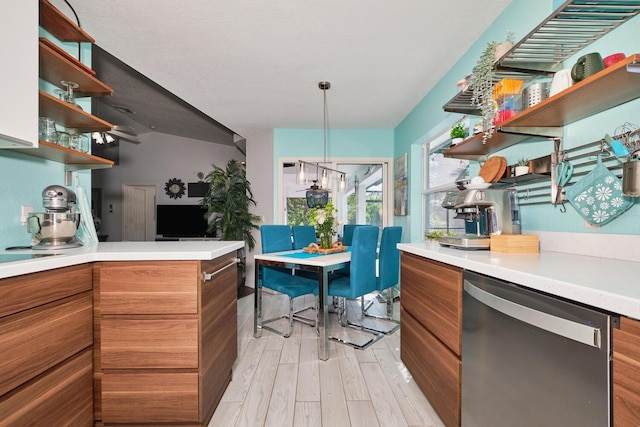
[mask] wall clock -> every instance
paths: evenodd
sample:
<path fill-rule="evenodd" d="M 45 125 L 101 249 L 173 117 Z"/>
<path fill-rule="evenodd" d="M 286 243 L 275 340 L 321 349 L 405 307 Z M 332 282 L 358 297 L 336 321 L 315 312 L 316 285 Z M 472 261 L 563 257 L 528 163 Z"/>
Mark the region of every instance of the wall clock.
<path fill-rule="evenodd" d="M 176 178 L 172 178 L 167 181 L 165 185 L 165 191 L 167 195 L 171 198 L 177 199 L 182 197 L 185 193 L 185 185 L 181 180 Z"/>

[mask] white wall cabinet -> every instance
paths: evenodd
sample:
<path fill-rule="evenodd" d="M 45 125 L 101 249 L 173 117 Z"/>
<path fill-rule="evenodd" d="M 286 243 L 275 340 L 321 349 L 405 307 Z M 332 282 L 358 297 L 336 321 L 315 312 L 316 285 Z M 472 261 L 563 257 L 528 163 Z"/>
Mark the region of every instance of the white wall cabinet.
<path fill-rule="evenodd" d="M 2 96 L 0 102 L 0 148 L 33 147 L 38 147 L 38 2 L 31 1 L 0 0 L 0 8 L 3 12 L 0 16 L 0 56 L 2 63 L 0 70 L 0 81 L 2 85 Z"/>

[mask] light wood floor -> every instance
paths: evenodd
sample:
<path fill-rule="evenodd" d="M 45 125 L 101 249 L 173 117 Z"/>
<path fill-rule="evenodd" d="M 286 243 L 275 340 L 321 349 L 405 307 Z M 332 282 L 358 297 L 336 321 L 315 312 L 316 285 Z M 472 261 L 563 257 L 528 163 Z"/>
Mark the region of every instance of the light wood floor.
<path fill-rule="evenodd" d="M 238 300 L 239 355 L 233 370 L 233 378 L 208 427 L 297 427 L 310 426 L 339 427 L 358 426 L 377 427 L 425 426 L 440 427 L 442 423 L 400 360 L 399 344 L 400 331 L 385 337 L 364 351 L 330 341 L 330 360 L 322 362 L 318 360 L 317 339 L 314 328 L 294 321 L 294 334 L 286 339 L 265 330 L 261 339 L 253 338 L 253 294 Z M 329 325 L 331 335 L 351 337 L 353 341 L 364 342 L 370 337 L 366 334 L 339 326 L 336 315 L 331 313 Z M 286 313 L 286 297 L 264 293 L 265 319 L 276 313 Z M 392 324 L 366 318 L 366 324 L 389 328 Z M 370 312 L 381 314 L 385 306 L 376 300 Z M 359 321 L 359 307 L 354 300 L 350 304 L 351 313 Z M 300 297 L 295 303 L 311 303 L 311 298 L 304 301 Z M 278 328 L 285 326 L 280 321 L 271 324 Z M 394 312 L 398 316 L 399 310 L 397 301 Z"/>

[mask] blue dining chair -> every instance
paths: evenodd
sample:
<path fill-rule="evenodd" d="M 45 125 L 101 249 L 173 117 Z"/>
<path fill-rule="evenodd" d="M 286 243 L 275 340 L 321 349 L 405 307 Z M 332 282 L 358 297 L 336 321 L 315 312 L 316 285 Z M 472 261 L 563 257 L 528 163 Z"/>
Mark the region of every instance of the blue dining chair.
<path fill-rule="evenodd" d="M 293 330 L 293 324 L 294 320 L 317 327 L 317 314 L 312 318 L 305 317 L 297 314 L 308 309 L 315 309 L 317 304 L 318 281 L 311 278 L 294 275 L 291 269 L 276 267 L 262 266 L 262 276 L 257 285 L 256 295 L 257 301 L 256 307 L 259 327 L 269 330 L 286 338 L 290 336 Z M 262 253 L 278 252 L 292 250 L 291 231 L 289 225 L 262 225 L 260 229 Z M 262 319 L 262 291 L 264 287 L 289 296 L 289 309 L 287 314 L 265 320 Z M 293 303 L 294 299 L 307 294 L 312 294 L 316 297 L 314 305 L 304 307 L 294 312 Z M 283 318 L 289 319 L 287 331 L 280 331 L 264 325 Z"/>
<path fill-rule="evenodd" d="M 292 227 L 293 243 L 293 249 L 301 249 L 308 246 L 311 243 L 317 241 L 315 227 L 311 225 L 297 225 Z"/>
<path fill-rule="evenodd" d="M 347 315 L 347 299 L 355 299 L 376 290 L 376 266 L 378 231 L 378 226 L 357 226 L 354 231 L 351 249 L 351 258 L 348 276 L 340 275 L 329 278 L 328 295 L 340 298 L 338 305 L 339 320 L 342 326 L 349 326 L 374 335 L 370 340 L 363 344 L 358 344 L 332 336 L 330 339 L 358 349 L 365 349 L 385 335 L 383 333 L 349 322 Z"/>
<path fill-rule="evenodd" d="M 342 241 L 343 245 L 348 246 L 352 246 L 353 234 L 356 227 L 361 226 L 361 224 L 344 224 L 343 226 L 342 237 Z"/>
<path fill-rule="evenodd" d="M 362 311 L 365 316 L 390 321 L 396 323 L 395 327 L 383 333 L 388 334 L 396 332 L 399 328 L 400 322 L 393 318 L 393 289 L 399 283 L 400 263 L 400 252 L 396 245 L 401 242 L 402 230 L 402 226 L 389 226 L 383 228 L 379 250 L 378 265 L 378 273 L 376 283 L 376 287 L 379 292 L 387 291 L 386 300 L 386 317 L 369 314 L 367 311 L 375 301 L 371 300 L 365 305 L 362 300 Z"/>
<path fill-rule="evenodd" d="M 354 231 L 357 227 L 362 226 L 362 224 L 344 224 L 342 234 L 342 244 L 345 246 L 352 246 L 353 235 Z M 344 267 L 346 268 L 339 269 L 333 272 L 334 275 L 342 275 L 349 276 L 349 267 Z"/>

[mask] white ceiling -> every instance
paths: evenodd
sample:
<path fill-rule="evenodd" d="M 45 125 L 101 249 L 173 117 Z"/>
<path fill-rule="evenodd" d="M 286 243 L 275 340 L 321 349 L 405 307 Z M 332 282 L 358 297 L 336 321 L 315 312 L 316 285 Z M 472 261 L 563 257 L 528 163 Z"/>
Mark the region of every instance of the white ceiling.
<path fill-rule="evenodd" d="M 322 128 L 322 92 L 318 87 L 318 81 L 329 80 L 333 87 L 327 92 L 330 128 L 394 129 L 506 7 L 511 0 L 349 0 L 308 1 L 304 0 L 108 0 L 68 0 L 75 10 L 84 29 L 95 38 L 96 44 L 205 114 L 245 137 L 273 128 Z M 51 0 L 53 4 L 73 19 L 73 14 L 63 0 Z"/>

